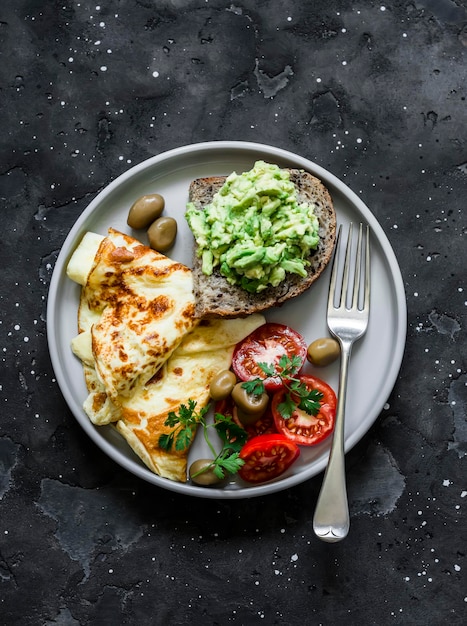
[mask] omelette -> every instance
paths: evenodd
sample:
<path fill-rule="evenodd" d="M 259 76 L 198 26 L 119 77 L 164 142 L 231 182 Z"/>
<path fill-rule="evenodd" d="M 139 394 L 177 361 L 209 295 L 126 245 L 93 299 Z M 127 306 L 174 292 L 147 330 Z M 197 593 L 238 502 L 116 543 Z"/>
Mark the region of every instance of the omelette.
<path fill-rule="evenodd" d="M 88 354 L 87 365 L 94 365 L 98 379 L 103 385 L 108 396 L 115 401 L 122 397 L 131 397 L 138 386 L 143 385 L 156 373 L 180 342 L 184 335 L 196 325 L 192 274 L 190 269 L 145 246 L 135 239 L 110 228 L 108 236 L 104 238 L 89 233 L 70 260 L 67 274 L 82 285 L 78 315 L 79 349 Z M 95 252 L 91 264 L 90 256 Z"/>
<path fill-rule="evenodd" d="M 165 478 L 186 482 L 188 451 L 162 450 L 158 444 L 160 435 L 169 432 L 164 423 L 169 413 L 192 399 L 199 408 L 208 404 L 210 383 L 219 371 L 230 368 L 234 345 L 266 321 L 261 314 L 242 319 L 199 321 L 195 316 L 192 274 L 190 269 L 143 245 L 139 241 L 110 228 L 107 237 L 91 233 L 86 234 L 67 265 L 67 276 L 82 286 L 78 314 L 78 334 L 72 341 L 72 350 L 81 361 L 88 395 L 83 404 L 84 411 L 96 426 L 113 424 L 141 460 L 154 472 Z"/>

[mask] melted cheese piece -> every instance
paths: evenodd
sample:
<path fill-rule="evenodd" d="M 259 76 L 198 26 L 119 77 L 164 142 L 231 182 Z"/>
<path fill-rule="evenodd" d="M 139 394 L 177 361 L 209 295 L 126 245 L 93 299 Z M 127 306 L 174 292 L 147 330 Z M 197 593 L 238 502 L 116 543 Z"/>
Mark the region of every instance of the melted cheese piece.
<path fill-rule="evenodd" d="M 131 397 L 137 387 L 145 384 L 164 363 L 186 334 L 196 325 L 192 273 L 188 268 L 143 245 L 139 241 L 110 228 L 108 236 L 101 241 L 82 291 L 78 319 L 79 332 L 91 334 L 74 340 L 72 347 L 84 362 L 89 363 L 93 360 L 97 375 L 109 397 L 114 401 L 121 397 Z M 88 354 L 91 345 L 92 357 Z"/>
<path fill-rule="evenodd" d="M 104 238 L 103 236 L 92 232 L 87 232 L 84 236 L 72 255 L 67 265 L 66 272 L 68 277 L 75 282 L 83 286 L 85 285 L 89 274 L 92 268 L 100 245 Z"/>

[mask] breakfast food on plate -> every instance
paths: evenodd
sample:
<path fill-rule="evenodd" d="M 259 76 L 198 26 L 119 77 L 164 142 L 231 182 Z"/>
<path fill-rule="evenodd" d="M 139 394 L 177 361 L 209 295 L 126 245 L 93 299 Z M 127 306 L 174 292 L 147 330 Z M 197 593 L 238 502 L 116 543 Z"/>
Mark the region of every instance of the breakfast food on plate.
<path fill-rule="evenodd" d="M 134 229 L 141 229 L 149 227 L 151 223 L 160 217 L 165 207 L 165 200 L 160 194 L 154 193 L 141 196 L 134 202 L 130 208 L 127 219 L 127 224 Z"/>
<path fill-rule="evenodd" d="M 227 177 L 214 177 L 195 179 L 190 186 L 186 217 L 196 241 L 193 272 L 197 317 L 234 317 L 264 310 L 282 303 L 304 292 L 320 275 L 330 260 L 335 240 L 336 220 L 332 200 L 328 191 L 320 181 L 309 173 L 298 169 L 283 169 L 259 160 L 251 171 L 240 174 L 233 173 Z"/>
<path fill-rule="evenodd" d="M 160 217 L 153 222 L 150 226 L 147 233 L 150 247 L 160 252 L 165 252 L 171 248 L 174 245 L 178 229 L 176 220 L 171 217 L 167 216 L 165 217 Z"/>
<path fill-rule="evenodd" d="M 324 367 L 336 361 L 340 355 L 340 346 L 336 339 L 329 337 L 323 337 L 315 340 L 307 347 L 307 360 L 313 365 L 319 367 Z"/>
<path fill-rule="evenodd" d="M 230 367 L 232 354 L 236 344 L 266 320 L 259 314 L 243 320 L 223 320 L 199 321 L 194 318 L 194 300 L 190 270 L 143 245 L 136 240 L 110 228 L 107 237 L 88 232 L 71 258 L 67 268 L 68 275 L 82 286 L 78 316 L 78 335 L 72 340 L 72 349 L 82 362 L 88 394 L 83 406 L 90 420 L 97 425 L 113 423 L 135 452 L 152 471 L 164 477 L 183 482 L 187 477 L 186 467 L 188 450 L 162 450 L 158 444 L 159 436 L 168 431 L 164 424 L 168 414 L 190 398 L 202 406 L 208 402 L 211 379 L 220 371 Z"/>
<path fill-rule="evenodd" d="M 127 219 L 127 224 L 132 228 L 138 230 L 146 228 L 150 247 L 159 252 L 166 252 L 174 245 L 178 228 L 176 220 L 172 217 L 168 216 L 162 216 L 165 205 L 165 199 L 159 194 L 155 193 L 141 196 L 134 202 L 130 208 Z"/>
<path fill-rule="evenodd" d="M 283 169 L 259 160 L 249 173 L 194 180 L 190 187 L 186 218 L 196 240 L 194 270 L 161 254 L 172 246 L 178 225 L 172 217 L 161 217 L 165 200 L 156 194 L 140 198 L 130 209 L 128 225 L 133 228 L 148 228 L 150 247 L 110 227 L 106 237 L 88 231 L 78 246 L 67 265 L 67 275 L 81 286 L 78 314 L 78 333 L 70 345 L 81 362 L 88 394 L 82 407 L 95 426 L 113 425 L 147 467 L 164 478 L 186 482 L 188 453 L 198 426 L 206 432 L 206 413 L 210 400 L 234 406 L 225 416 L 217 414 L 212 424 L 224 445 L 218 456 L 203 469 L 189 470 L 193 481 L 206 485 L 211 468 L 217 481 L 236 471 L 244 481 L 257 482 L 279 476 L 299 454 L 292 444 L 296 428 L 309 429 L 314 438 L 324 410 L 314 380 L 297 375 L 306 358 L 306 344 L 288 327 L 267 322 L 260 312 L 302 293 L 318 278 L 329 261 L 335 241 L 335 215 L 331 198 L 321 181 L 301 169 Z M 251 429 L 264 433 L 261 448 L 242 449 Z M 271 403 L 278 433 L 260 429 L 260 423 L 272 422 Z M 277 405 L 269 396 L 278 390 L 286 394 Z M 312 445 L 311 435 L 301 439 L 299 445 Z M 289 453 L 287 464 L 280 460 L 287 449 Z M 294 395 L 285 390 L 293 383 Z M 327 433 L 333 427 L 329 418 Z"/>

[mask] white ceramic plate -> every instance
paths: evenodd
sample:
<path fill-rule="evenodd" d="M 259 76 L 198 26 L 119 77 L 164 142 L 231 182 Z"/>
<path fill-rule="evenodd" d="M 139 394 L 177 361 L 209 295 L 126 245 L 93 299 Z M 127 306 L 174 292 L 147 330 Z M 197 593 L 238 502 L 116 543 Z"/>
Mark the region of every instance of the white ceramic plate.
<path fill-rule="evenodd" d="M 246 171 L 259 159 L 276 163 L 283 167 L 297 167 L 307 170 L 322 180 L 329 190 L 334 201 L 338 222 L 346 226 L 350 221 L 370 224 L 372 235 L 371 261 L 372 273 L 371 314 L 367 334 L 355 345 L 351 361 L 345 432 L 347 452 L 366 433 L 380 413 L 394 385 L 401 364 L 406 338 L 406 301 L 400 270 L 394 253 L 380 225 L 367 207 L 345 184 L 321 167 L 306 159 L 283 150 L 259 144 L 224 141 L 196 144 L 172 150 L 152 158 L 132 168 L 106 187 L 91 203 L 73 226 L 58 257 L 50 285 L 47 315 L 47 328 L 50 353 L 57 380 L 66 401 L 77 420 L 98 446 L 119 464 L 141 478 L 158 486 L 184 494 L 210 498 L 245 498 L 272 493 L 298 484 L 324 470 L 329 452 L 330 440 L 315 447 L 304 447 L 298 460 L 282 478 L 257 486 L 243 486 L 233 480 L 221 488 L 207 488 L 173 482 L 155 475 L 144 466 L 112 426 L 94 427 L 81 408 L 87 394 L 80 362 L 71 352 L 70 342 L 77 332 L 76 324 L 80 287 L 66 277 L 66 268 L 69 258 L 86 231 L 93 231 L 105 235 L 109 226 L 143 239 L 142 232 L 132 233 L 126 222 L 129 207 L 140 195 L 157 192 L 165 197 L 167 213 L 177 218 L 179 230 L 176 243 L 170 253 L 171 257 L 186 264 L 191 264 L 193 238 L 184 218 L 189 183 L 194 178 Z M 280 308 L 268 310 L 266 320 L 284 323 L 299 331 L 308 342 L 328 334 L 325 315 L 329 273 L 328 268 L 321 278 L 304 294 Z M 338 382 L 338 364 L 315 370 L 314 374 L 326 380 L 337 392 Z M 202 444 L 198 436 L 191 450 L 189 462 L 199 454 Z"/>

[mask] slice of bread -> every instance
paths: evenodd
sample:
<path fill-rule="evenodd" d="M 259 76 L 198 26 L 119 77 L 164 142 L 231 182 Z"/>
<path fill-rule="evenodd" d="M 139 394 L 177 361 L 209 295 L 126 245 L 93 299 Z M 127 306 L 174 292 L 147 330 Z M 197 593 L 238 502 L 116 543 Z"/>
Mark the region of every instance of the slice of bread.
<path fill-rule="evenodd" d="M 336 218 L 331 196 L 320 180 L 303 170 L 289 169 L 290 179 L 296 186 L 298 193 L 298 201 L 315 205 L 315 214 L 318 219 L 320 241 L 317 249 L 308 258 L 310 264 L 305 278 L 288 272 L 285 280 L 276 287 L 269 287 L 265 290 L 256 294 L 249 293 L 239 286 L 229 284 L 216 267 L 209 277 L 202 272 L 201 260 L 196 253 L 196 242 L 193 263 L 193 274 L 196 303 L 196 316 L 200 318 L 225 317 L 236 317 L 245 316 L 277 306 L 307 290 L 322 273 L 330 259 L 334 248 L 336 229 Z M 189 190 L 189 200 L 195 204 L 196 208 L 203 208 L 211 202 L 214 195 L 222 186 L 226 177 L 210 177 L 193 180 Z"/>

